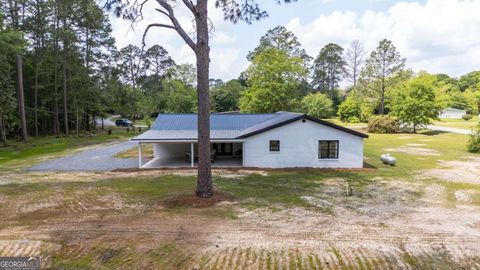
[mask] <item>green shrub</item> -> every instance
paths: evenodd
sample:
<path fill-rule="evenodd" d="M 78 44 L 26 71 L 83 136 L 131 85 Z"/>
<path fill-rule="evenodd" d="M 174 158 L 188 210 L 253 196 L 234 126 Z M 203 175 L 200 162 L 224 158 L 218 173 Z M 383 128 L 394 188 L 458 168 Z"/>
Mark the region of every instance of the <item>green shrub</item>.
<path fill-rule="evenodd" d="M 311 93 L 305 96 L 301 101 L 301 105 L 304 111 L 306 111 L 308 115 L 319 118 L 330 118 L 333 114 L 333 103 L 331 99 L 326 95 L 322 93 L 318 92 L 319 93 Z"/>
<path fill-rule="evenodd" d="M 400 125 L 399 121 L 391 117 L 387 116 L 378 116 L 371 118 L 369 122 L 368 123 L 367 131 L 371 133 L 398 133 L 400 130 Z"/>
<path fill-rule="evenodd" d="M 355 116 L 353 116 L 349 118 L 348 121 L 350 123 L 359 123 L 361 122 L 359 118 Z"/>
<path fill-rule="evenodd" d="M 464 114 L 462 115 L 462 119 L 464 119 L 466 121 L 468 121 L 472 119 L 472 115 L 470 114 Z"/>
<path fill-rule="evenodd" d="M 373 115 L 374 107 L 373 105 L 365 101 L 352 97 L 348 97 L 345 101 L 339 105 L 337 113 L 341 121 L 348 122 L 360 122 L 367 123 L 371 116 Z"/>
<path fill-rule="evenodd" d="M 469 135 L 469 139 L 467 143 L 467 147 L 469 152 L 474 153 L 480 153 L 480 125 L 478 125 L 476 130 L 473 131 L 472 134 Z"/>
<path fill-rule="evenodd" d="M 146 126 L 147 124 L 148 129 L 150 129 L 152 124 L 152 119 L 148 116 L 146 116 L 145 121 Z"/>

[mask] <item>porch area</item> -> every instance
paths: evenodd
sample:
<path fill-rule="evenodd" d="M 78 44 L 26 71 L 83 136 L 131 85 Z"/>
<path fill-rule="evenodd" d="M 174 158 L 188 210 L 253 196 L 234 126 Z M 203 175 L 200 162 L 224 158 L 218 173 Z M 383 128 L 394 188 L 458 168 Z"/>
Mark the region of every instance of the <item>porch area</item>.
<path fill-rule="evenodd" d="M 156 168 L 181 168 L 192 167 L 191 162 L 187 162 L 185 159 L 179 158 L 154 158 L 141 166 L 141 168 L 147 169 Z M 227 168 L 238 167 L 238 168 L 242 167 L 242 158 L 236 158 L 233 157 L 229 158 L 219 158 L 211 163 L 212 168 Z M 197 161 L 194 161 L 193 169 L 197 167 Z"/>
<path fill-rule="evenodd" d="M 138 142 L 138 162 L 139 168 L 149 169 L 158 168 L 196 168 L 198 164 L 198 158 L 197 143 L 193 141 L 188 142 L 169 141 L 165 142 Z M 215 141 L 211 143 L 211 166 L 214 168 L 222 168 L 243 167 L 243 141 Z M 153 158 L 150 156 L 149 160 L 142 156 L 142 144 L 152 144 L 153 148 Z"/>

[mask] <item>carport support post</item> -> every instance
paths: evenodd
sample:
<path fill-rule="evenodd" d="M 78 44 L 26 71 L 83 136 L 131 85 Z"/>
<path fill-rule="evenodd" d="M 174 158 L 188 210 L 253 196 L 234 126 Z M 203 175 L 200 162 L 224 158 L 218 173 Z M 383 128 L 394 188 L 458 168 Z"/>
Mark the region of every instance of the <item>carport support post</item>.
<path fill-rule="evenodd" d="M 139 168 L 142 168 L 142 155 L 141 142 L 139 142 L 138 145 L 138 156 Z"/>
<path fill-rule="evenodd" d="M 190 146 L 191 150 L 190 148 L 191 152 L 191 166 L 193 169 L 194 165 L 194 143 L 192 142 Z"/>
<path fill-rule="evenodd" d="M 241 151 L 242 155 L 242 167 L 246 166 L 244 164 L 245 160 L 244 156 L 245 158 L 245 142 L 242 142 L 242 153 Z"/>

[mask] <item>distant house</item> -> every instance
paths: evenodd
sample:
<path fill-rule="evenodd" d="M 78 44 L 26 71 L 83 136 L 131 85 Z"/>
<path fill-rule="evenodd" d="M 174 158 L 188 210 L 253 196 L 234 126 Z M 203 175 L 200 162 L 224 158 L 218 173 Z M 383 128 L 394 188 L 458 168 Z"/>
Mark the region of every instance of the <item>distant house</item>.
<path fill-rule="evenodd" d="M 449 107 L 449 108 L 444 109 L 439 115 L 438 117 L 441 119 L 461 119 L 463 115 L 467 113 L 466 110 L 463 110 Z"/>
<path fill-rule="evenodd" d="M 293 168 L 298 167 L 329 168 L 363 168 L 363 139 L 368 138 L 366 134 L 327 122 L 304 114 L 285 112 L 279 112 L 270 114 L 243 114 L 239 113 L 213 114 L 210 117 L 211 133 L 212 167 L 219 167 Z M 196 166 L 197 158 L 197 114 L 160 114 L 150 130 L 132 139 L 139 144 L 139 168 L 190 167 Z M 144 163 L 141 156 L 141 144 L 153 144 L 154 158 Z"/>

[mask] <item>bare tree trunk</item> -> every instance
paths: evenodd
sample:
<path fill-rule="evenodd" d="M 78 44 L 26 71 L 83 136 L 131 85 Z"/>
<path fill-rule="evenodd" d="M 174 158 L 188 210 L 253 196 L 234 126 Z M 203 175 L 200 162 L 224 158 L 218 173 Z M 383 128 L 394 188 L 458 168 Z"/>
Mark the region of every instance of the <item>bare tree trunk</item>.
<path fill-rule="evenodd" d="M 385 83 L 383 78 L 382 77 L 381 86 L 381 101 L 380 114 L 383 115 L 384 115 L 384 109 L 385 93 Z"/>
<path fill-rule="evenodd" d="M 66 37 L 64 37 L 63 44 L 63 93 L 64 117 L 64 121 L 65 135 L 69 135 L 68 117 L 67 96 L 67 53 L 68 45 L 66 41 Z M 64 14 L 63 22 L 63 26 L 65 32 L 66 30 L 66 14 Z"/>
<path fill-rule="evenodd" d="M 21 132 L 21 139 L 25 144 L 28 140 L 28 135 L 26 123 L 25 109 L 24 100 L 23 77 L 22 66 L 22 57 L 19 53 L 16 56 L 16 71 L 17 77 L 16 75 L 17 83 L 17 96 L 18 110 L 20 122 Z"/>
<path fill-rule="evenodd" d="M 38 63 L 38 56 L 36 60 L 35 74 L 35 78 L 34 95 L 34 115 L 35 121 L 34 119 L 35 131 L 35 136 L 37 137 L 39 136 L 38 127 L 38 68 L 39 70 Z"/>
<path fill-rule="evenodd" d="M 55 33 L 54 55 L 54 104 L 53 127 L 53 132 L 55 136 L 58 136 L 60 132 L 59 108 L 58 103 L 58 46 L 59 41 L 58 34 L 58 27 L 59 23 L 58 14 L 58 8 L 55 4 L 55 28 L 54 35 Z"/>
<path fill-rule="evenodd" d="M 4 116 L 2 115 L 0 115 L 0 138 L 3 146 L 5 147 L 7 146 L 6 131 L 4 120 Z"/>
<path fill-rule="evenodd" d="M 353 70 L 353 86 L 356 87 L 357 83 L 357 72 L 356 63 L 355 66 Z"/>
<path fill-rule="evenodd" d="M 77 103 L 76 114 L 76 137 L 78 140 L 79 136 L 79 114 L 78 105 Z"/>
<path fill-rule="evenodd" d="M 196 7 L 198 12 L 195 17 L 197 30 L 197 43 L 195 52 L 197 60 L 197 85 L 198 107 L 198 169 L 197 188 L 196 192 L 197 196 L 204 198 L 213 196 L 213 190 L 211 170 L 210 143 L 210 117 L 209 94 L 209 51 L 210 53 L 209 42 L 208 15 L 207 8 L 207 0 L 198 0 Z"/>

